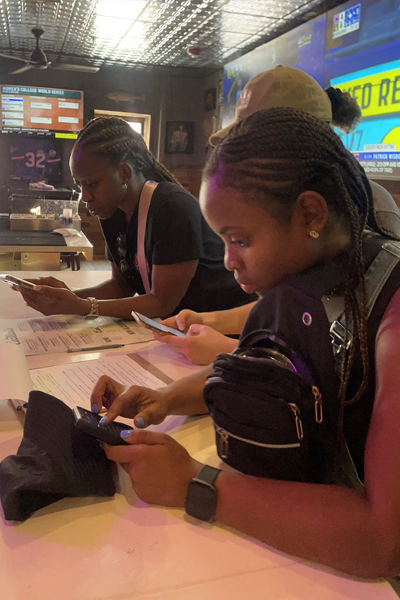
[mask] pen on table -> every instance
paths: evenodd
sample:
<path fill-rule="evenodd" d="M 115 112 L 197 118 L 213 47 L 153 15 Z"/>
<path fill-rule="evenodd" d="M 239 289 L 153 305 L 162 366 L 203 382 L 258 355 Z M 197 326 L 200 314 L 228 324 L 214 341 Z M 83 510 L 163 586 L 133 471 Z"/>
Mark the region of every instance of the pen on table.
<path fill-rule="evenodd" d="M 121 348 L 125 346 L 125 344 L 114 344 L 112 345 L 106 345 L 90 347 L 78 348 L 71 348 L 67 349 L 67 353 L 84 352 L 90 351 L 94 351 L 106 349 L 110 349 Z"/>

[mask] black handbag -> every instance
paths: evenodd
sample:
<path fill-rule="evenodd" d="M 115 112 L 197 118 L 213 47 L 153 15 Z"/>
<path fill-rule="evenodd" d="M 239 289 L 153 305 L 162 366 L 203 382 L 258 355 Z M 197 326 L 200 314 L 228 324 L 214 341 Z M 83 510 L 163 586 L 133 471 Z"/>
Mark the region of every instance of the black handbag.
<path fill-rule="evenodd" d="M 208 377 L 204 391 L 204 397 L 215 427 L 217 451 L 223 461 L 245 474 L 297 481 L 312 481 L 321 479 L 318 475 L 322 468 L 321 459 L 326 463 L 327 455 L 332 454 L 334 440 L 327 438 L 323 418 L 322 396 L 303 360 L 295 352 L 290 353 L 282 340 L 272 340 L 268 332 L 260 329 L 243 340 L 241 345 L 233 354 L 219 354 L 214 364 L 214 373 Z M 318 440 L 323 443 L 324 452 L 321 447 L 316 457 L 313 452 Z"/>

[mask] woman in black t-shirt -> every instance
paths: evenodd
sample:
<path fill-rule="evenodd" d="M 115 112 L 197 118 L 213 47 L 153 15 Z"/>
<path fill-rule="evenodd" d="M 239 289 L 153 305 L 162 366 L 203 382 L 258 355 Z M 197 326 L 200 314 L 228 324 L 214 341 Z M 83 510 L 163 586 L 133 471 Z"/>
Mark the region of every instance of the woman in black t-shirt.
<path fill-rule="evenodd" d="M 198 202 L 180 186 L 172 174 L 153 157 L 141 136 L 122 118 L 93 118 L 80 133 L 70 159 L 71 172 L 82 191 L 82 198 L 92 215 L 100 219 L 107 246 L 107 256 L 112 262 L 112 278 L 96 287 L 84 289 L 74 293 L 62 282 L 52 277 L 38 278 L 36 291 L 23 290 L 23 296 L 28 305 L 46 315 L 53 314 L 105 315 L 130 319 L 132 309 L 151 317 L 167 316 L 185 308 L 201 311 L 220 310 L 244 304 L 253 298 L 243 292 L 223 263 L 224 250 L 222 241 L 208 226 L 201 214 Z M 151 290 L 146 294 L 138 268 L 137 249 L 138 207 L 142 188 L 147 180 L 160 182 L 154 191 L 146 221 L 145 254 Z"/>

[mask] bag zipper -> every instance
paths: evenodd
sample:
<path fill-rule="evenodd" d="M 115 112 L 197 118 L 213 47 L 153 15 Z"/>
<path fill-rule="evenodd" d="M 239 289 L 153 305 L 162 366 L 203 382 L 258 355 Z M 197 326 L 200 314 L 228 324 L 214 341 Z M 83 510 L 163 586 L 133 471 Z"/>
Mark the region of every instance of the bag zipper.
<path fill-rule="evenodd" d="M 229 437 L 231 437 L 242 442 L 261 447 L 273 449 L 289 449 L 296 448 L 300 447 L 300 443 L 284 444 L 269 444 L 258 442 L 241 437 L 231 433 L 222 428 L 218 426 L 214 423 L 214 424 L 218 438 L 218 447 L 221 458 L 225 459 L 228 457 L 229 449 Z M 297 415 L 297 419 L 301 426 L 301 420 Z M 297 432 L 299 431 L 297 427 L 297 420 L 296 422 L 296 428 Z M 302 439 L 298 433 L 299 440 Z M 301 429 L 302 432 L 302 426 Z"/>
<path fill-rule="evenodd" d="M 312 391 L 315 401 L 315 421 L 319 424 L 323 422 L 323 415 L 322 396 L 318 387 L 316 386 L 312 386 Z"/>
<path fill-rule="evenodd" d="M 288 403 L 295 417 L 296 430 L 298 439 L 301 440 L 303 439 L 304 435 L 303 429 L 302 422 L 300 418 L 300 410 L 296 404 L 292 403 Z"/>

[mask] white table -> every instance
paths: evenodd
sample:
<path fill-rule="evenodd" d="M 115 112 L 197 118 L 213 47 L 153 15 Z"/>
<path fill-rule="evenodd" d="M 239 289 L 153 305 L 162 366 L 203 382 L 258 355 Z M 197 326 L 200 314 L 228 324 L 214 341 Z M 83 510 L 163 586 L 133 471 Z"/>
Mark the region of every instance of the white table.
<path fill-rule="evenodd" d="M 263 544 L 222 526 L 198 523 L 186 516 L 182 510 L 149 507 L 135 497 L 125 473 L 121 472 L 122 493 L 118 493 L 114 499 L 65 499 L 38 512 L 24 523 L 12 524 L 0 517 L 1 542 L 0 547 L 0 598 L 6 600 L 242 600 L 389 600 L 395 600 L 397 596 L 388 583 L 367 583 L 345 577 L 270 549 Z M 207 417 L 192 419 L 171 417 L 156 429 L 170 432 L 194 457 L 209 464 L 218 465 L 211 422 Z M 135 350 L 173 378 L 192 372 L 196 369 L 167 346 L 151 342 L 129 347 L 128 352 Z M 0 459 L 16 451 L 21 440 L 22 428 L 18 415 L 4 402 L 0 404 Z M 0 288 L 1 317 L 30 317 L 35 312 L 26 307 L 19 296 L 3 284 Z M 70 285 L 93 285 L 109 277 L 109 272 L 63 273 L 63 279 Z M 52 364 L 99 357 L 99 352 L 83 355 L 57 355 Z M 49 365 L 48 357 L 34 357 L 28 359 L 30 368 Z"/>

